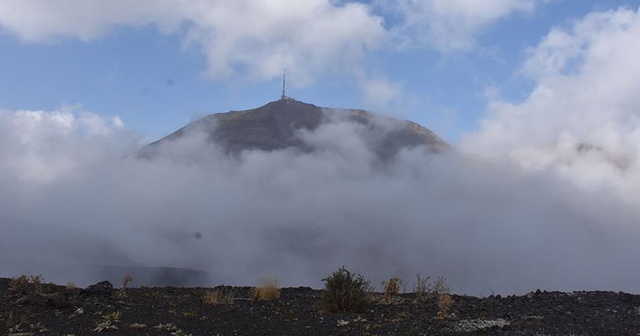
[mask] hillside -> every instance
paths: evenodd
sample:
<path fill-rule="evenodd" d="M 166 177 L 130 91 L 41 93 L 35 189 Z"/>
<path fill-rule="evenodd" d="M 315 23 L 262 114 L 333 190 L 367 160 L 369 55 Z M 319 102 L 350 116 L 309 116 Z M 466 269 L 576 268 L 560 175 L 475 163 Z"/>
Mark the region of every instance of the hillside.
<path fill-rule="evenodd" d="M 139 157 L 150 158 L 155 157 L 167 143 L 179 140 L 198 132 L 204 132 L 209 142 L 220 145 L 226 153 L 234 155 L 244 150 L 255 150 L 270 151 L 288 148 L 294 148 L 303 152 L 313 151 L 316 147 L 303 139 L 300 132 L 313 132 L 323 125 L 342 122 L 360 126 L 361 130 L 359 134 L 375 154 L 382 160 L 392 159 L 397 152 L 403 148 L 411 148 L 422 145 L 430 152 L 442 152 L 449 147 L 445 142 L 427 128 L 409 121 L 401 121 L 377 115 L 364 110 L 344 109 L 329 109 L 287 98 L 271 102 L 263 106 L 249 110 L 212 114 L 191 123 L 171 134 L 142 148 L 137 154 Z"/>

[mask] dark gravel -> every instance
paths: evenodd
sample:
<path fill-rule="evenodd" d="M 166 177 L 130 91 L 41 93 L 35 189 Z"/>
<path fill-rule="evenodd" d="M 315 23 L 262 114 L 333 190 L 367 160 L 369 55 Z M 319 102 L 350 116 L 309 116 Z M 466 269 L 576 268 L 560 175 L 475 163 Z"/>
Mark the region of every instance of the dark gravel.
<path fill-rule="evenodd" d="M 68 289 L 62 286 L 45 285 L 37 290 L 32 284 L 21 290 L 9 290 L 10 279 L 0 279 L 0 334 L 19 336 L 34 335 L 206 335 L 303 335 L 307 336 L 370 335 L 568 335 L 640 335 L 640 295 L 610 292 L 534 292 L 521 296 L 493 296 L 482 298 L 452 295 L 454 302 L 446 318 L 437 318 L 438 307 L 436 302 L 418 303 L 414 294 L 400 294 L 389 303 L 380 302 L 382 295 L 377 294 L 373 303 L 362 313 L 329 313 L 322 311 L 319 303 L 322 291 L 309 288 L 283 288 L 279 299 L 271 301 L 253 301 L 248 299 L 249 288 L 215 288 L 233 292 L 235 299 L 232 304 L 208 304 L 203 301 L 204 294 L 214 289 L 198 288 L 128 288 L 124 297 L 107 282 L 83 289 Z M 104 316 L 118 312 L 120 316 L 109 324 Z M 102 331 L 96 329 L 101 323 L 104 327 Z"/>

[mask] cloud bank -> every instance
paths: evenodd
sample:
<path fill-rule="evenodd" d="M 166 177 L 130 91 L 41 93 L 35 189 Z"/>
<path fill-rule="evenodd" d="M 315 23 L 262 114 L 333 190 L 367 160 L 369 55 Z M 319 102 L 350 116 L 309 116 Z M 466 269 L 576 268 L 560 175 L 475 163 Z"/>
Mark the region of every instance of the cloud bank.
<path fill-rule="evenodd" d="M 621 8 L 616 10 L 592 13 L 566 27 L 556 27 L 535 47 L 531 49 L 522 69 L 535 83 L 534 89 L 524 102 L 516 103 L 498 100 L 490 102 L 489 111 L 478 132 L 467 137 L 462 146 L 469 151 L 494 159 L 506 157 L 529 170 L 550 171 L 588 190 L 608 189 L 636 205 L 640 195 L 640 172 L 638 163 L 640 127 L 638 116 L 640 109 L 640 98 L 637 93 L 640 86 L 640 66 L 636 60 L 640 57 L 640 48 L 635 42 L 640 31 L 640 13 L 637 9 Z"/>
<path fill-rule="evenodd" d="M 131 147 L 122 145 L 118 130 L 107 135 L 84 131 L 79 113 L 42 112 L 40 119 L 22 111 L 4 111 L 2 124 L 12 124 L 11 133 L 0 132 L 0 194 L 3 234 L 0 238 L 0 267 L 3 276 L 38 272 L 53 281 L 88 284 L 109 276 L 116 279 L 124 274 L 106 274 L 100 268 L 116 266 L 192 268 L 208 273 L 208 284 L 252 284 L 262 276 L 276 276 L 286 285 L 322 286 L 320 280 L 342 265 L 368 276 L 375 284 L 395 275 L 405 278 L 410 287 L 415 274 L 445 275 L 454 291 L 475 294 L 526 292 L 538 288 L 567 290 L 588 289 L 639 290 L 637 281 L 640 271 L 635 266 L 640 250 L 634 238 L 639 234 L 636 209 L 599 194 L 585 192 L 548 173 L 524 173 L 507 164 L 491 164 L 452 153 L 445 155 L 427 155 L 423 149 L 405 150 L 391 163 L 380 165 L 367 144 L 364 126 L 335 117 L 313 132 L 304 132 L 299 135 L 320 149 L 307 154 L 286 150 L 272 152 L 246 151 L 236 159 L 227 157 L 201 133 L 166 146 L 163 155 L 150 161 L 120 155 Z M 19 158 L 30 155 L 48 162 L 69 161 L 64 165 L 24 173 L 31 164 Z M 36 151 L 44 144 L 59 151 Z M 195 162 L 189 154 L 206 153 Z M 33 137 L 44 132 L 52 136 Z"/>

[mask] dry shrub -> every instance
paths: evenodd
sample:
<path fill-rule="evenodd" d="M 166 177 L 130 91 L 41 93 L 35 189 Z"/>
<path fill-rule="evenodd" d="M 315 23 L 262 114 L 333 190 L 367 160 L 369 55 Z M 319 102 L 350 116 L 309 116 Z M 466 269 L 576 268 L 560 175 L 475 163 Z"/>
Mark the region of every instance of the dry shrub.
<path fill-rule="evenodd" d="M 127 296 L 126 291 L 127 287 L 133 280 L 133 278 L 128 274 L 126 274 L 123 279 L 121 288 L 118 290 L 117 295 L 119 297 L 125 297 Z"/>
<path fill-rule="evenodd" d="M 331 312 L 354 312 L 364 310 L 370 301 L 370 296 L 372 289 L 370 282 L 360 275 L 351 273 L 343 267 L 327 278 L 323 279 L 325 286 L 322 299 L 322 305 L 325 310 Z"/>
<path fill-rule="evenodd" d="M 417 301 L 424 304 L 437 304 L 438 311 L 436 318 L 443 319 L 447 317 L 454 302 L 451 295 L 449 293 L 449 288 L 445 285 L 446 279 L 443 277 L 438 277 L 435 281 L 430 281 L 430 277 L 423 278 L 417 275 L 417 280 L 415 288 L 414 286 L 414 291 Z"/>
<path fill-rule="evenodd" d="M 22 292 L 27 290 L 29 282 L 29 278 L 25 275 L 23 275 L 19 277 L 12 278 L 10 282 L 10 288 L 9 286 L 10 291 L 15 292 Z"/>
<path fill-rule="evenodd" d="M 443 319 L 445 318 L 450 314 L 448 313 L 454 302 L 450 294 L 446 293 L 439 296 L 438 301 L 438 307 L 437 318 L 439 319 Z"/>
<path fill-rule="evenodd" d="M 76 283 L 70 282 L 68 282 L 65 287 L 68 290 L 75 290 L 77 288 L 75 284 Z"/>
<path fill-rule="evenodd" d="M 384 291 L 383 302 L 390 302 L 394 297 L 398 295 L 400 290 L 400 286 L 402 283 L 402 279 L 400 278 L 392 278 L 388 281 L 383 281 L 382 284 L 384 287 Z"/>
<path fill-rule="evenodd" d="M 30 275 L 32 276 L 21 275 L 21 276 L 13 278 L 11 280 L 9 289 L 14 292 L 25 292 L 29 289 L 29 285 L 32 284 L 36 292 L 41 293 L 44 279 L 41 275 Z"/>
<path fill-rule="evenodd" d="M 231 290 L 227 291 L 223 289 L 218 289 L 214 291 L 209 290 L 204 293 L 202 299 L 205 304 L 217 305 L 222 304 L 229 304 L 227 305 L 233 304 L 234 300 L 234 292 Z"/>
<path fill-rule="evenodd" d="M 44 279 L 42 275 L 34 275 L 30 276 L 30 281 L 33 285 L 36 292 L 41 293 L 43 289 L 43 287 Z"/>
<path fill-rule="evenodd" d="M 421 303 L 430 303 L 437 302 L 440 296 L 449 293 L 449 288 L 445 285 L 446 279 L 443 277 L 437 277 L 435 281 L 430 281 L 431 277 L 421 277 L 418 273 L 416 284 L 414 288 L 414 292 L 416 296 L 416 300 Z"/>
<path fill-rule="evenodd" d="M 274 278 L 265 278 L 260 281 L 258 286 L 250 289 L 249 294 L 250 299 L 256 301 L 260 300 L 265 301 L 278 299 L 280 296 L 280 290 L 278 286 L 278 280 Z"/>

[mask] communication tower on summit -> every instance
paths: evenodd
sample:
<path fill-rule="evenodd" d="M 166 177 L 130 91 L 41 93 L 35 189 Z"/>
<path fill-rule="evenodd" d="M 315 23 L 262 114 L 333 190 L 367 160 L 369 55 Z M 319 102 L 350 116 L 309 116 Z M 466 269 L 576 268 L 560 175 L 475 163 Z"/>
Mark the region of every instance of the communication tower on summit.
<path fill-rule="evenodd" d="M 287 100 L 288 98 L 286 95 L 286 69 L 283 70 L 283 74 L 282 91 L 281 100 Z"/>
<path fill-rule="evenodd" d="M 282 86 L 282 91 L 280 99 L 282 101 L 294 101 L 296 100 L 286 95 L 286 69 L 287 68 L 283 69 Z"/>

